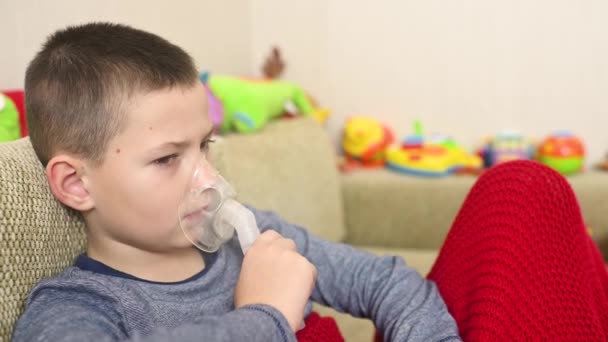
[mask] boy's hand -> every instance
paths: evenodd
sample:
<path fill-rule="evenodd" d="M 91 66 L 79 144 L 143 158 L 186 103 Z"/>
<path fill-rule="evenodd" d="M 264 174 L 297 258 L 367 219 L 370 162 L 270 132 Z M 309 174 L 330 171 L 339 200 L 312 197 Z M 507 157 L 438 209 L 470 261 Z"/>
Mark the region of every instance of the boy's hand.
<path fill-rule="evenodd" d="M 303 321 L 305 307 L 315 284 L 317 273 L 316 268 L 305 258 L 298 253 L 293 240 L 284 238 L 275 231 L 269 230 L 260 235 L 245 255 L 235 294 L 235 307 L 239 308 L 246 305 L 257 304 L 264 304 L 272 306 L 281 312 L 286 318 L 294 332 L 299 329 Z"/>

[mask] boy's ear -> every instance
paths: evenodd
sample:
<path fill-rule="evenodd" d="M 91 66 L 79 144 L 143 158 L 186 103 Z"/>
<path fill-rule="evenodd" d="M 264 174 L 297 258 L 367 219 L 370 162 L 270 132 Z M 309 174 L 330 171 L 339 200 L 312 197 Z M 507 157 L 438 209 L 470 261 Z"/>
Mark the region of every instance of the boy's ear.
<path fill-rule="evenodd" d="M 62 203 L 78 211 L 86 211 L 92 209 L 94 205 L 93 199 L 90 195 L 83 178 L 86 176 L 83 173 L 84 167 L 84 163 L 79 159 L 66 155 L 57 155 L 48 162 L 46 169 L 46 173 L 50 188 L 54 196 Z"/>

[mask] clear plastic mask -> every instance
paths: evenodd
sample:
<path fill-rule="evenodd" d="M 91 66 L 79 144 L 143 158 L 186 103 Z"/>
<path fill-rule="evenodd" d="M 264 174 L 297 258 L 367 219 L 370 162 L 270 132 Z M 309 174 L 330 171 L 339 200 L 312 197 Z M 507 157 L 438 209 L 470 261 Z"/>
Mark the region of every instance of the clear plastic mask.
<path fill-rule="evenodd" d="M 244 254 L 259 235 L 259 230 L 253 213 L 235 199 L 236 195 L 235 191 L 217 171 L 203 158 L 194 169 L 188 192 L 178 210 L 178 215 L 181 229 L 190 242 L 199 249 L 206 252 L 216 252 L 222 244 L 231 239 L 235 230 Z"/>

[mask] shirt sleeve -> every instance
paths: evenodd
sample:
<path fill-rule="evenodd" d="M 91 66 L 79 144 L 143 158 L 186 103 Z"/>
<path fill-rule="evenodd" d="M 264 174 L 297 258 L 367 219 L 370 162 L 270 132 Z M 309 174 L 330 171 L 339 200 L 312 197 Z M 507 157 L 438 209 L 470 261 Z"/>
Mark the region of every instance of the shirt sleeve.
<path fill-rule="evenodd" d="M 297 341 L 283 315 L 272 307 L 264 305 L 250 305 L 219 316 L 201 316 L 190 322 L 172 328 L 160 327 L 144 335 L 136 332 L 131 335 L 127 332 L 126 320 L 122 314 L 120 304 L 113 298 L 104 292 L 77 289 L 70 285 L 60 286 L 41 285 L 32 292 L 24 313 L 15 326 L 12 342 L 33 341 L 142 341 L 150 342 L 161 341 L 209 341 L 213 342 L 228 341 Z"/>
<path fill-rule="evenodd" d="M 402 258 L 394 256 L 379 257 L 344 244 L 327 241 L 314 236 L 302 228 L 287 223 L 272 212 L 254 211 L 261 230 L 272 229 L 295 241 L 299 252 L 316 266 L 318 272 L 317 281 L 311 297 L 316 302 L 355 316 L 371 319 L 388 341 L 459 341 L 457 326 L 441 297 L 435 284 L 406 265 Z"/>

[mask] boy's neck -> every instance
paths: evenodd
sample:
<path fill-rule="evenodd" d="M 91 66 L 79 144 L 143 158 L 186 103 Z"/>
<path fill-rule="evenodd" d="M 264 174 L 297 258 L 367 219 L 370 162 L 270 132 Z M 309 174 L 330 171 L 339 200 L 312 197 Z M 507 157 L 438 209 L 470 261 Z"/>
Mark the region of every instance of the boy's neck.
<path fill-rule="evenodd" d="M 145 280 L 157 282 L 178 282 L 189 278 L 203 270 L 205 266 L 204 260 L 200 252 L 195 247 L 178 250 L 167 253 L 161 253 L 146 251 L 114 241 L 104 241 L 103 244 L 88 238 L 87 247 L 87 256 L 117 270 Z"/>

